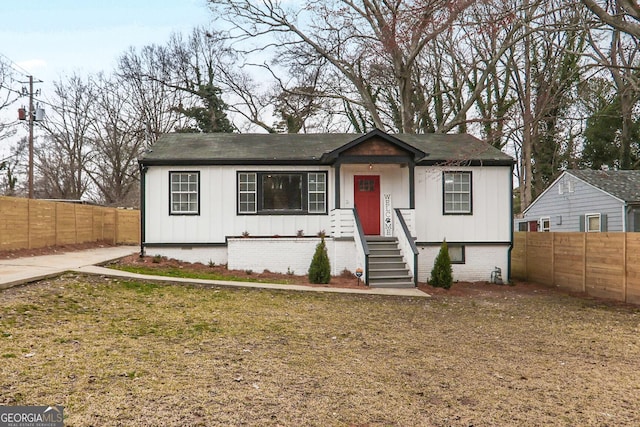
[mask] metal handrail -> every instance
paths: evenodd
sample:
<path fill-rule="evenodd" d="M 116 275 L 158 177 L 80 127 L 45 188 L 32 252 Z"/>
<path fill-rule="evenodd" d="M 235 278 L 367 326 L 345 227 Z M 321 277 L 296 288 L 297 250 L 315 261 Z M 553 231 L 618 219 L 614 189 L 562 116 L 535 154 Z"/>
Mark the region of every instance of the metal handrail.
<path fill-rule="evenodd" d="M 414 283 L 416 287 L 418 284 L 418 258 L 419 252 L 414 240 L 411 234 L 404 218 L 400 209 L 395 207 L 395 212 L 402 229 L 404 236 L 408 242 L 411 249 L 413 253 L 413 273 Z"/>
<path fill-rule="evenodd" d="M 363 228 L 358 215 L 357 209 L 353 207 L 352 212 L 353 210 L 354 219 L 356 227 L 356 231 L 364 251 L 365 259 L 365 267 L 364 271 L 365 275 L 365 284 L 369 286 L 369 256 L 370 252 L 364 233 Z"/>

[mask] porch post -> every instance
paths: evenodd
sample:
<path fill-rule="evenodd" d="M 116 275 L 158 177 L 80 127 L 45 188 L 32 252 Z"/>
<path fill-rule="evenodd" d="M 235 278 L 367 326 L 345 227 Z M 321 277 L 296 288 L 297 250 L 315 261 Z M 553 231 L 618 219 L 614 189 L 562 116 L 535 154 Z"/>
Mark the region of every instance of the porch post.
<path fill-rule="evenodd" d="M 413 161 L 409 161 L 409 200 L 410 198 L 409 204 L 409 208 L 411 209 L 415 209 L 415 162 Z"/>
<path fill-rule="evenodd" d="M 339 209 L 341 208 L 340 197 L 340 189 L 341 185 L 340 176 L 340 170 L 341 166 L 340 162 L 336 162 L 334 165 L 335 178 L 334 181 L 334 192 L 335 198 L 334 202 L 335 206 L 335 209 Z"/>

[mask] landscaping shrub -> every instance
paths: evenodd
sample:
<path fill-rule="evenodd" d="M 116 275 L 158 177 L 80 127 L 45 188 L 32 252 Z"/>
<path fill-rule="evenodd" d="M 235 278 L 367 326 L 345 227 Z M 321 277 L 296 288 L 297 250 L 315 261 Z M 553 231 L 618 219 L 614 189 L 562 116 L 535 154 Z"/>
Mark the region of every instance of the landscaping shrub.
<path fill-rule="evenodd" d="M 447 289 L 451 287 L 453 281 L 452 272 L 452 268 L 447 244 L 445 239 L 442 244 L 439 252 L 435 260 L 433 270 L 432 268 L 429 284 L 435 287 L 441 287 Z"/>
<path fill-rule="evenodd" d="M 317 246 L 309 269 L 309 281 L 313 284 L 328 284 L 330 281 L 330 264 L 324 239 L 323 237 Z"/>

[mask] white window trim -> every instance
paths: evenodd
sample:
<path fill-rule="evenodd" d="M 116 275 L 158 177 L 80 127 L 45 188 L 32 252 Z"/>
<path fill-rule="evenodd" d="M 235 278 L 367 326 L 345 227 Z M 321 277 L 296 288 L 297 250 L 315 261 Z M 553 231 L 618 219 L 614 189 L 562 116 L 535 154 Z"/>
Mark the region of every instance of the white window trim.
<path fill-rule="evenodd" d="M 199 215 L 200 203 L 200 175 L 199 171 L 169 171 L 169 215 Z M 187 190 L 186 191 L 180 190 L 173 190 L 173 177 L 177 175 L 194 175 L 196 178 L 195 183 L 197 188 L 193 191 Z M 179 194 L 195 194 L 196 197 L 195 210 L 182 210 L 180 209 L 174 210 L 174 204 L 177 203 L 182 206 L 186 203 L 188 208 L 189 202 L 174 202 L 174 196 Z M 182 180 L 178 183 L 182 184 Z"/>
<path fill-rule="evenodd" d="M 601 232 L 602 228 L 602 221 L 601 214 L 599 213 L 587 213 L 589 214 L 585 214 L 585 219 L 584 230 L 587 232 Z M 589 219 L 593 217 L 597 217 L 598 219 L 598 229 L 596 230 L 589 230 Z"/>
<path fill-rule="evenodd" d="M 245 214 L 255 214 L 257 211 L 257 203 L 258 205 L 257 197 L 257 174 L 253 172 L 238 172 L 238 213 Z M 243 194 L 253 194 L 253 202 L 254 210 L 243 210 L 240 195 Z M 253 180 L 251 181 L 247 180 L 246 183 L 252 183 L 254 190 L 240 190 L 241 178 L 244 174 L 248 178 L 252 176 Z"/>
<path fill-rule="evenodd" d="M 471 171 L 458 171 L 453 170 L 449 171 L 443 171 L 442 178 L 443 215 L 472 215 L 473 211 L 473 199 L 472 201 L 473 193 L 473 175 Z M 468 203 L 468 208 L 459 210 L 448 210 L 447 207 L 446 194 L 467 194 L 469 198 Z M 446 178 L 448 174 L 453 175 L 454 182 L 455 184 L 455 176 L 467 176 L 469 188 L 467 191 L 457 190 L 453 190 L 447 191 L 446 186 Z"/>
<path fill-rule="evenodd" d="M 306 177 L 307 181 L 307 212 L 311 214 L 322 214 L 326 213 L 327 209 L 327 181 L 328 177 L 326 173 L 320 172 L 309 172 Z M 311 200 L 311 194 L 324 194 L 324 199 L 322 205 L 322 209 L 311 209 L 311 204 L 313 203 Z M 317 178 L 321 176 L 323 180 L 322 183 L 325 189 L 321 190 L 310 190 L 309 183 L 311 175 L 316 175 L 316 186 L 321 182 Z M 318 203 L 317 201 L 314 203 Z"/>
<path fill-rule="evenodd" d="M 550 223 L 551 225 L 550 217 L 541 217 L 539 221 L 539 226 L 538 231 L 541 232 L 550 232 Z M 548 222 L 548 226 L 545 230 L 544 223 L 546 221 Z"/>

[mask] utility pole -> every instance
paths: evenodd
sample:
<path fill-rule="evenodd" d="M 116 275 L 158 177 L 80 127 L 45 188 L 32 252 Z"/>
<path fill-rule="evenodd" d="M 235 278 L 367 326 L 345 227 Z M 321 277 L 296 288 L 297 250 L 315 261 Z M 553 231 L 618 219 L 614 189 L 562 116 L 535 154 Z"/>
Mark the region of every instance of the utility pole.
<path fill-rule="evenodd" d="M 24 107 L 19 109 L 19 120 L 28 120 L 28 144 L 29 148 L 28 181 L 28 196 L 31 200 L 34 196 L 34 139 L 34 122 L 43 120 L 44 116 L 44 110 L 34 108 L 34 79 L 32 75 L 28 75 L 28 79 L 29 88 L 28 92 L 23 86 L 22 93 L 23 96 L 29 95 L 29 106 L 26 112 Z M 40 83 L 43 81 L 40 80 L 35 83 Z M 20 82 L 24 84 L 28 82 Z"/>
<path fill-rule="evenodd" d="M 28 137 L 29 151 L 28 182 L 28 195 L 29 199 L 33 199 L 34 187 L 34 168 L 33 161 L 34 151 L 33 134 L 34 122 L 34 118 L 35 110 L 34 112 L 33 91 L 33 77 L 31 74 L 29 77 L 29 100 L 28 123 L 29 134 Z"/>

